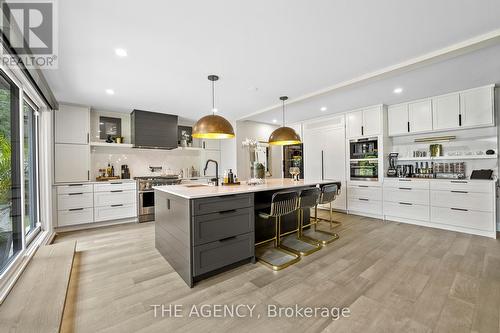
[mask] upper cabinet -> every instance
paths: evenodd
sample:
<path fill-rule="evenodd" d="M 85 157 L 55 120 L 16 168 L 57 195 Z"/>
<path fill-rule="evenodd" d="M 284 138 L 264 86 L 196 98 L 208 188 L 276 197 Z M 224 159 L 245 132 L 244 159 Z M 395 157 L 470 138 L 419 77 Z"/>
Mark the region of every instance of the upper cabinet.
<path fill-rule="evenodd" d="M 460 122 L 461 122 L 460 126 L 463 127 L 490 126 L 494 125 L 494 87 L 486 87 L 468 90 L 460 93 L 460 113 L 461 117 Z"/>
<path fill-rule="evenodd" d="M 383 117 L 382 113 L 383 109 L 382 105 L 381 105 L 347 113 L 346 117 L 347 121 L 347 130 L 346 134 L 347 138 L 353 138 L 365 136 L 370 136 L 377 135 L 381 134 L 382 130 L 382 121 Z"/>
<path fill-rule="evenodd" d="M 88 144 L 89 140 L 90 126 L 90 108 L 86 107 L 61 104 L 59 110 L 55 112 L 55 143 L 74 144 Z"/>
<path fill-rule="evenodd" d="M 432 98 L 395 105 L 389 106 L 388 111 L 388 135 L 392 136 L 431 132 L 433 131 L 454 130 L 458 129 L 490 126 L 494 126 L 494 85 L 484 87 L 476 88 L 460 92 L 438 96 Z"/>

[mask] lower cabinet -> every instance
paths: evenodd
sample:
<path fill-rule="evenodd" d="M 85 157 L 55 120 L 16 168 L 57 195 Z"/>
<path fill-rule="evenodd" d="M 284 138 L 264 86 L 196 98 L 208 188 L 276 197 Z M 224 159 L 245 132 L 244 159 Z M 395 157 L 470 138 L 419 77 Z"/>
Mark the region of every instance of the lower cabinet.
<path fill-rule="evenodd" d="M 348 183 L 347 190 L 347 208 L 350 213 L 363 215 L 364 214 L 375 216 L 382 216 L 382 189 L 379 183 L 367 184 Z"/>
<path fill-rule="evenodd" d="M 56 187 L 57 199 L 57 212 L 58 219 L 57 226 L 61 227 L 130 218 L 137 217 L 137 211 L 135 182 L 128 181 L 126 182 L 103 183 L 95 184 L 78 184 L 60 185 Z"/>

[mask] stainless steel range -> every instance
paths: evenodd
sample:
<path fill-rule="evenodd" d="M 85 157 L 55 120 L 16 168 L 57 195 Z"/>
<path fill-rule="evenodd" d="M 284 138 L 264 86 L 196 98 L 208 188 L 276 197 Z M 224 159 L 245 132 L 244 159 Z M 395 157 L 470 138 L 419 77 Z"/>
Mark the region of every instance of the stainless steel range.
<path fill-rule="evenodd" d="M 140 222 L 154 221 L 155 217 L 154 203 L 155 203 L 153 186 L 169 185 L 173 185 L 180 184 L 181 180 L 176 176 L 148 176 L 144 177 L 133 177 L 137 182 L 138 204 L 138 218 Z"/>

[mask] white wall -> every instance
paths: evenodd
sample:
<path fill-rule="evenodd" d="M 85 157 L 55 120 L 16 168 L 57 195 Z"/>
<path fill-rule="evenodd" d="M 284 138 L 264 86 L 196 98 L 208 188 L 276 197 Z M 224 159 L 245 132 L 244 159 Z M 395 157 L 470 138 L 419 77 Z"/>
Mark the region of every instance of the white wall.
<path fill-rule="evenodd" d="M 221 173 L 225 170 L 231 169 L 239 176 L 237 165 L 237 156 L 236 152 L 237 148 L 237 126 L 236 122 L 231 122 L 231 124 L 236 133 L 236 137 L 232 139 L 224 139 L 220 141 L 220 147 L 221 151 L 220 158 L 221 159 L 219 168 Z"/>
<path fill-rule="evenodd" d="M 264 142 L 268 142 L 269 135 L 279 126 L 249 121 L 238 121 L 236 124 L 236 150 L 238 175 L 240 179 L 247 180 L 250 176 L 250 158 L 248 148 L 242 146 L 242 143 L 246 138 L 253 139 Z M 272 174 L 272 178 L 282 178 L 282 146 L 272 146 L 271 150 L 272 152 L 272 165 L 271 170 Z"/>

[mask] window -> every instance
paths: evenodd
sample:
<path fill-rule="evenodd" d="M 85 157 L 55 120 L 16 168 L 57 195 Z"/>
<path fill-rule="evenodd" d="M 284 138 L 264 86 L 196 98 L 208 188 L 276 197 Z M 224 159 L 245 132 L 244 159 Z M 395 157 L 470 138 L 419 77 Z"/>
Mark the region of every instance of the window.
<path fill-rule="evenodd" d="M 0 72 L 0 272 L 2 272 L 11 261 L 23 248 L 23 238 L 21 196 L 20 135 L 19 110 L 19 89 L 7 76 Z"/>
<path fill-rule="evenodd" d="M 39 217 L 38 178 L 38 112 L 33 103 L 26 98 L 23 103 L 23 110 L 24 150 L 23 158 L 24 178 L 24 227 L 26 238 L 29 242 L 40 229 Z"/>

